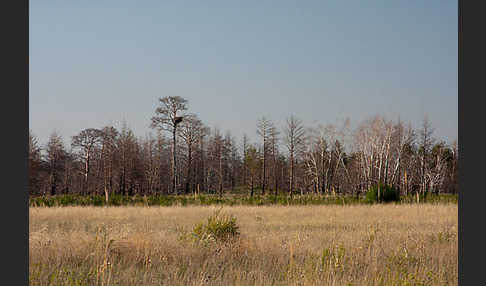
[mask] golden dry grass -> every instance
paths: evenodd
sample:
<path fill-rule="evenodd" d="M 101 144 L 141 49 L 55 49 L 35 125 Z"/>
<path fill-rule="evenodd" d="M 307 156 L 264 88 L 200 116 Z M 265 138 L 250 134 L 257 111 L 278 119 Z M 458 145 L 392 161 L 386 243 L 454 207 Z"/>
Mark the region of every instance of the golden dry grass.
<path fill-rule="evenodd" d="M 457 204 L 437 205 L 387 205 L 260 207 L 224 207 L 223 212 L 235 215 L 241 232 L 239 240 L 230 244 L 218 244 L 200 245 L 184 239 L 196 223 L 203 221 L 218 207 L 105 207 L 30 208 L 29 240 L 30 262 L 30 285 L 280 285 L 458 285 L 457 251 L 458 211 Z"/>

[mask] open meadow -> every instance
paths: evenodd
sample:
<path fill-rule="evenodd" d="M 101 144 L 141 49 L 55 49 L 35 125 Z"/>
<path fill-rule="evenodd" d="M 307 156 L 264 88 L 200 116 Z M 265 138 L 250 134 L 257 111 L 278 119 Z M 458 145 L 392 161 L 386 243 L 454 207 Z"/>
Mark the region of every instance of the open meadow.
<path fill-rule="evenodd" d="M 405 204 L 328 206 L 224 206 L 221 212 L 235 216 L 240 235 L 232 240 L 221 242 L 208 240 L 196 242 L 192 233 L 193 227 L 221 208 L 216 206 L 137 207 L 133 206 L 111 207 L 30 207 L 29 212 L 29 273 L 30 285 L 458 285 L 458 208 L 457 204 Z"/>

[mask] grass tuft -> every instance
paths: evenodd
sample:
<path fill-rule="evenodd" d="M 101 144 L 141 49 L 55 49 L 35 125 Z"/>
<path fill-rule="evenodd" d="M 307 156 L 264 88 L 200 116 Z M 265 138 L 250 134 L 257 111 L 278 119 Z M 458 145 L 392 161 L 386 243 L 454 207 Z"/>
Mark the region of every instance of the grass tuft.
<path fill-rule="evenodd" d="M 233 241 L 237 239 L 239 235 L 239 228 L 236 223 L 236 217 L 229 215 L 221 213 L 222 208 L 218 209 L 215 213 L 208 217 L 206 223 L 199 223 L 193 228 L 192 233 L 193 237 L 198 241 L 205 242 L 226 242 Z"/>

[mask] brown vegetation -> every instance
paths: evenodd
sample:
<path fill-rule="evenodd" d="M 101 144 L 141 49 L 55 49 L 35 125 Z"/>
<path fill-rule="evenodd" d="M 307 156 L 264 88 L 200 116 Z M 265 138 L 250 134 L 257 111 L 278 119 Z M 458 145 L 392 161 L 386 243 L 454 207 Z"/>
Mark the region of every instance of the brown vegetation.
<path fill-rule="evenodd" d="M 254 207 L 226 207 L 223 212 L 236 216 L 240 234 L 237 240 L 231 243 L 198 244 L 189 238 L 192 228 L 215 212 L 216 207 L 102 207 L 30 208 L 29 241 L 30 260 L 29 271 L 31 285 L 268 285 L 457 285 L 458 273 L 458 237 L 457 204 L 423 205 L 322 206 Z"/>

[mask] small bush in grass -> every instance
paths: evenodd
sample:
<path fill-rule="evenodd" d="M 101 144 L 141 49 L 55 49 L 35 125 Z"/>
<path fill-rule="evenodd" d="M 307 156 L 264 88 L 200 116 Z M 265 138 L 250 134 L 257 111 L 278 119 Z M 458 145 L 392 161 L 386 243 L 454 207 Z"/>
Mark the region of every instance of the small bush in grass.
<path fill-rule="evenodd" d="M 231 215 L 221 214 L 221 209 L 220 209 L 214 213 L 214 214 L 207 218 L 207 222 L 197 224 L 193 229 L 192 234 L 197 241 L 208 242 L 228 242 L 234 240 L 239 236 L 238 227 L 236 223 L 236 218 Z"/>
<path fill-rule="evenodd" d="M 388 202 L 397 202 L 400 200 L 398 191 L 393 188 L 392 186 L 386 185 L 381 185 L 379 186 L 374 186 L 372 187 L 367 191 L 365 200 L 367 203 Z M 380 192 L 380 196 L 378 196 L 378 187 Z"/>

